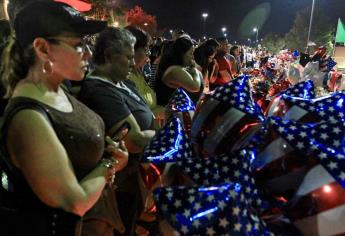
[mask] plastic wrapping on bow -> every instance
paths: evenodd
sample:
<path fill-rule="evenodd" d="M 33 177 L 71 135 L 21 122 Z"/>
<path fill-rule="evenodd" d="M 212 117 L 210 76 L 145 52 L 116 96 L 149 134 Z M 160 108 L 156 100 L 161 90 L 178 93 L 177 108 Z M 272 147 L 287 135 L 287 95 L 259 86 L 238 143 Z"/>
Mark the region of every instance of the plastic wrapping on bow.
<path fill-rule="evenodd" d="M 295 63 L 291 63 L 289 67 L 288 74 L 288 79 L 291 85 L 295 85 L 301 81 L 302 74 L 303 68 L 300 64 Z"/>
<path fill-rule="evenodd" d="M 199 101 L 192 125 L 191 133 L 191 137 L 194 149 L 199 156 L 210 157 L 215 155 L 224 153 L 228 150 L 234 151 L 239 149 L 246 140 L 264 121 L 264 117 L 259 106 L 252 100 L 248 78 L 247 76 L 235 78 L 229 83 L 216 89 L 213 94 L 208 94 Z"/>
<path fill-rule="evenodd" d="M 240 150 L 233 154 L 225 154 L 211 158 L 203 159 L 205 158 L 195 159 L 191 159 L 180 161 L 177 164 L 181 170 L 189 176 L 196 184 L 204 186 L 216 185 L 224 183 L 240 183 L 243 187 L 247 200 L 258 210 L 264 207 L 258 193 L 252 173 L 251 162 L 255 158 L 255 154 L 248 150 Z"/>
<path fill-rule="evenodd" d="M 145 148 L 142 159 L 142 162 L 151 162 L 157 164 L 162 163 L 175 162 L 180 159 L 189 158 L 192 156 L 191 146 L 188 138 L 182 127 L 181 121 L 176 117 L 172 117 L 162 129 L 156 133 L 156 134 Z"/>
<path fill-rule="evenodd" d="M 167 220 L 176 231 L 183 235 L 231 235 L 235 236 L 252 235 L 271 235 L 264 223 L 250 206 L 243 192 L 241 184 L 225 184 L 220 186 L 208 187 L 190 188 L 184 187 L 164 188 L 155 190 L 155 198 L 157 203 L 157 207 L 163 218 Z"/>
<path fill-rule="evenodd" d="M 280 93 L 280 95 L 272 99 L 272 100 L 268 106 L 267 111 L 266 109 L 265 114 L 268 118 L 272 116 L 281 110 L 282 103 L 281 101 L 282 95 L 285 95 L 307 99 L 311 99 L 315 98 L 314 84 L 312 80 L 307 80 L 297 84 L 292 87 L 287 89 L 284 91 Z"/>
<path fill-rule="evenodd" d="M 182 121 L 183 127 L 187 134 L 188 134 L 189 136 L 195 109 L 193 102 L 187 94 L 182 88 L 178 88 L 174 93 L 170 99 L 168 103 L 167 108 L 176 116 Z"/>
<path fill-rule="evenodd" d="M 323 86 L 325 77 L 327 77 L 327 72 L 322 71 L 320 70 L 320 66 L 318 61 L 314 61 L 310 62 L 306 65 L 302 74 L 302 78 L 306 80 L 310 79 L 311 80 L 313 81 L 315 86 L 317 87 L 321 87 Z"/>

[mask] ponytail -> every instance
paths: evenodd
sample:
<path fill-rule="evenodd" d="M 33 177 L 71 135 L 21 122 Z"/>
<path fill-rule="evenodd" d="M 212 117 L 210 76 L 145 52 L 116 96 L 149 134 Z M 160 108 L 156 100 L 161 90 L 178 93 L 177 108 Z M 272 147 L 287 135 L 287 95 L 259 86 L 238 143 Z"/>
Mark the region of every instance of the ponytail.
<path fill-rule="evenodd" d="M 3 85 L 6 90 L 5 98 L 9 98 L 12 96 L 14 89 L 18 82 L 26 77 L 28 73 L 29 69 L 34 63 L 35 59 L 34 52 L 32 46 L 30 46 L 24 49 L 20 46 L 17 40 L 12 36 L 10 36 L 8 41 L 2 53 L 1 58 L 0 78 Z"/>

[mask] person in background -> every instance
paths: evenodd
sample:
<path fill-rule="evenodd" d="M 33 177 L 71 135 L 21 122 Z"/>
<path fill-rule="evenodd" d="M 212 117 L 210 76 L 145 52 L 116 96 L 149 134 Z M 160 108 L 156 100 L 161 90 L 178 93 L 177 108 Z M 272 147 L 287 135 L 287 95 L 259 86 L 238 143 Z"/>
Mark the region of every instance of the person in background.
<path fill-rule="evenodd" d="M 5 114 L 2 128 L 1 165 L 2 176 L 7 175 L 7 183 L 2 182 L 1 188 L 8 194 L 11 205 L 0 210 L 1 220 L 0 235 L 34 235 L 39 236 L 54 235 L 63 236 L 80 235 L 89 224 L 84 221 L 81 225 L 82 217 L 86 217 L 93 208 L 107 202 L 106 192 L 115 172 L 120 170 L 126 165 L 128 154 L 123 144 L 117 144 L 108 137 L 104 139 L 104 125 L 100 117 L 61 89 L 60 85 L 66 77 L 75 81 L 83 79 L 88 60 L 91 55 L 87 46 L 83 41 L 84 35 L 97 33 L 106 27 L 106 22 L 86 20 L 79 12 L 66 4 L 49 1 L 36 1 L 27 5 L 18 12 L 13 23 L 16 38 L 11 38 L 3 53 L 0 73 L 9 101 Z M 101 215 L 93 219 L 95 229 L 104 229 L 111 218 Z M 109 156 L 103 158 L 105 139 L 108 143 Z M 12 209 L 4 214 L 3 209 Z"/>
<path fill-rule="evenodd" d="M 157 101 L 155 92 L 150 87 L 146 81 L 143 75 L 143 67 L 148 59 L 150 52 L 149 47 L 150 37 L 147 33 L 140 29 L 134 26 L 129 26 L 125 28 L 130 31 L 134 36 L 136 38 L 136 42 L 134 46 L 134 50 L 135 52 L 134 57 L 135 65 L 129 74 L 128 79 L 134 83 L 136 88 L 139 93 L 143 98 L 153 113 L 155 117 L 155 123 L 157 128 L 162 127 L 165 121 L 165 111 L 164 107 L 157 105 Z"/>
<path fill-rule="evenodd" d="M 172 36 L 172 40 L 174 41 L 181 37 L 182 36 L 186 35 L 185 31 L 181 29 L 175 29 L 174 31 L 173 29 Z"/>
<path fill-rule="evenodd" d="M 213 90 L 217 87 L 225 84 L 231 81 L 233 77 L 231 70 L 231 66 L 229 60 L 228 62 L 227 56 L 229 52 L 229 48 L 230 46 L 226 37 L 220 37 L 216 39 L 217 41 L 220 45 L 220 47 L 218 47 L 217 53 L 215 57 L 218 67 L 218 73 L 215 73 L 213 77 L 211 78 L 210 79 L 210 89 Z"/>
<path fill-rule="evenodd" d="M 0 55 L 1 55 L 5 47 L 7 42 L 9 39 L 11 33 L 10 24 L 8 20 L 1 20 L 0 23 Z M 5 99 L 4 96 L 6 92 L 6 90 L 3 85 L 4 84 L 0 84 L 0 117 L 2 117 L 4 113 L 6 105 L 7 105 L 8 101 L 8 99 Z"/>
<path fill-rule="evenodd" d="M 128 30 L 111 27 L 100 33 L 96 40 L 94 56 L 95 70 L 90 73 L 83 82 L 78 98 L 90 108 L 100 115 L 105 123 L 105 130 L 111 137 L 124 123 L 128 123 L 130 127 L 128 134 L 123 139 L 130 154 L 128 164 L 123 171 L 118 173 L 115 180 L 117 187 L 115 191 L 120 215 L 125 227 L 125 232 L 116 232 L 116 235 L 134 235 L 136 222 L 138 214 L 142 211 L 142 204 L 140 190 L 138 182 L 139 174 L 140 157 L 145 147 L 155 134 L 154 127 L 154 118 L 153 114 L 143 98 L 135 88 L 134 84 L 127 78 L 135 65 L 135 54 L 134 47 L 136 40 L 134 36 Z"/>
<path fill-rule="evenodd" d="M 161 45 L 161 47 L 159 53 L 154 61 L 152 61 L 151 68 L 151 73 L 150 78 L 148 83 L 150 87 L 154 90 L 155 90 L 156 83 L 156 79 L 158 68 L 160 63 L 161 57 L 163 54 L 168 55 L 170 52 L 174 41 L 169 40 L 165 40 Z"/>
<path fill-rule="evenodd" d="M 193 55 L 194 51 L 194 46 L 192 40 L 188 37 L 181 37 L 174 41 L 170 49 L 166 50 L 166 54 L 163 54 L 158 68 L 156 80 L 156 84 L 155 91 L 157 95 L 157 104 L 163 106 L 167 105 L 170 98 L 174 92 L 177 88 L 181 88 L 185 89 L 195 104 L 203 91 L 202 77 L 201 73 L 197 70 Z"/>
<path fill-rule="evenodd" d="M 219 43 L 214 39 L 208 39 L 197 47 L 194 52 L 194 56 L 195 60 L 198 65 L 201 72 L 203 76 L 204 89 L 203 93 L 207 93 L 210 91 L 209 88 L 210 78 L 213 78 L 214 76 L 218 71 L 218 65 L 215 59 L 214 58 L 217 52 L 217 48 L 219 47 Z"/>
<path fill-rule="evenodd" d="M 230 61 L 229 59 L 231 66 L 231 72 L 233 76 L 234 77 L 239 76 L 241 72 L 242 65 L 240 55 L 240 47 L 236 45 L 235 45 L 230 48 Z"/>

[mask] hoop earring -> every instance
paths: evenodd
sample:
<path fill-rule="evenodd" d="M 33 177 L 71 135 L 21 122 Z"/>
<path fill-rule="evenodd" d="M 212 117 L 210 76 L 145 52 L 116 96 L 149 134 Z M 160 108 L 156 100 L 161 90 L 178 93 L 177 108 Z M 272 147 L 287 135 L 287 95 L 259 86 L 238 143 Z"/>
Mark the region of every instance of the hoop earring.
<path fill-rule="evenodd" d="M 52 69 L 53 65 L 53 61 L 52 63 L 49 59 L 43 63 L 42 67 L 42 71 L 43 73 L 48 75 L 52 73 L 53 71 Z"/>

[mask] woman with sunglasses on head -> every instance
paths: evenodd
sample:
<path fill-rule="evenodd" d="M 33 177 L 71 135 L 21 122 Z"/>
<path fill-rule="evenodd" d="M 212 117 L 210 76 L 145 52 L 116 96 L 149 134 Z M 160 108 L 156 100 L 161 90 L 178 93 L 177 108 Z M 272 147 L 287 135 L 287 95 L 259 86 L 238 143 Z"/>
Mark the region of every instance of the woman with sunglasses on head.
<path fill-rule="evenodd" d="M 2 128 L 2 139 L 1 174 L 8 177 L 8 181 L 2 183 L 2 189 L 10 197 L 11 205 L 6 219 L 8 224 L 0 226 L 0 235 L 33 235 L 37 236 L 58 235 L 80 235 L 83 230 L 81 222 L 83 216 L 88 214 L 95 204 L 106 204 L 106 185 L 112 181 L 114 173 L 126 165 L 128 154 L 123 144 L 114 143 L 108 136 L 106 140 L 109 153 L 107 158 L 103 158 L 104 146 L 104 125 L 100 117 L 61 89 L 60 85 L 65 78 L 77 81 L 83 79 L 91 53 L 83 41 L 84 35 L 97 33 L 106 27 L 106 23 L 98 21 L 88 21 L 77 11 L 68 5 L 51 1 L 38 1 L 30 4 L 17 13 L 14 24 L 15 36 L 4 50 L 2 61 L 1 78 L 7 90 L 9 101 L 5 114 L 5 122 Z M 106 228 L 103 222 L 110 217 L 97 215 L 92 227 Z M 93 234 L 88 235 L 111 235 L 109 234 Z M 86 226 L 90 223 L 85 221 Z"/>

